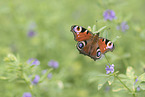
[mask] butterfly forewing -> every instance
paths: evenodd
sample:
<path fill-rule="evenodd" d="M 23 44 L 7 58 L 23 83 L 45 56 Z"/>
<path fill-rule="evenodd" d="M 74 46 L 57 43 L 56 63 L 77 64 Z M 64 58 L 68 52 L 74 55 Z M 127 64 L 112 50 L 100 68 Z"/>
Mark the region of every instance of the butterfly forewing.
<path fill-rule="evenodd" d="M 74 25 L 71 27 L 71 31 L 72 31 L 74 35 L 74 39 L 77 41 L 82 41 L 89 40 L 93 35 L 93 33 L 82 27 L 80 26 Z"/>
<path fill-rule="evenodd" d="M 103 53 L 103 54 L 109 51 L 113 51 L 115 47 L 113 43 L 109 40 L 101 37 L 99 37 L 98 45 L 99 45 L 101 53 Z"/>

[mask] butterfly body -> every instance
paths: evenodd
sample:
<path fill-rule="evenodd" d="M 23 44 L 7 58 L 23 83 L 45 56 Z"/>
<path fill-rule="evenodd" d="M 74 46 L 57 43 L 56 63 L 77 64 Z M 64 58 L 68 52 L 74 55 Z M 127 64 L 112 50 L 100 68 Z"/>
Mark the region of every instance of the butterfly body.
<path fill-rule="evenodd" d="M 73 32 L 74 36 L 74 40 L 79 42 L 77 44 L 77 49 L 78 49 L 80 53 L 88 56 L 95 60 L 99 59 L 103 56 L 102 55 L 109 51 L 113 51 L 114 49 L 115 48 L 113 43 L 107 39 L 100 37 L 99 38 L 99 33 L 95 34 L 94 34 L 90 31 L 80 26 L 74 25 L 71 27 L 71 31 Z"/>

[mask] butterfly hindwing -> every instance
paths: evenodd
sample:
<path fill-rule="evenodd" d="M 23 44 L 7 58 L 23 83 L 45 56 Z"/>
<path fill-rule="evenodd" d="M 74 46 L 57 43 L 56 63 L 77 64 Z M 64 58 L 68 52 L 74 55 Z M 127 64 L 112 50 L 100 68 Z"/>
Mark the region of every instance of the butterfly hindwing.
<path fill-rule="evenodd" d="M 89 55 L 89 54 L 91 47 L 91 41 L 89 40 L 85 40 L 87 41 L 79 41 L 77 44 L 77 48 L 81 54 L 88 55 Z"/>
<path fill-rule="evenodd" d="M 81 54 L 87 55 L 88 56 L 95 60 L 100 59 L 102 55 L 102 54 L 100 50 L 99 45 L 96 43 L 94 44 L 93 45 L 91 40 L 86 40 L 88 41 L 82 41 L 78 42 L 77 47 L 77 48 Z"/>
<path fill-rule="evenodd" d="M 93 45 L 91 49 L 91 52 L 89 56 L 93 59 L 96 60 L 101 59 L 101 58 L 103 54 L 101 52 L 99 47 L 97 43 Z"/>
<path fill-rule="evenodd" d="M 109 51 L 113 51 L 115 47 L 113 43 L 109 40 L 101 37 L 99 37 L 98 45 L 99 45 L 101 53 L 103 54 Z"/>
<path fill-rule="evenodd" d="M 82 27 L 80 26 L 74 25 L 71 27 L 71 31 L 72 31 L 74 35 L 74 39 L 77 41 L 82 41 L 89 40 L 93 35 L 93 33 Z"/>

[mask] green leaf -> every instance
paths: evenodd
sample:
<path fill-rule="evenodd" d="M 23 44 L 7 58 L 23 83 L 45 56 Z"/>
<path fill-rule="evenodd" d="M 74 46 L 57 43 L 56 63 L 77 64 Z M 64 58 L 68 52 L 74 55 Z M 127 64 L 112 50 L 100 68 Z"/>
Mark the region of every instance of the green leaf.
<path fill-rule="evenodd" d="M 130 66 L 129 66 L 126 71 L 126 74 L 129 78 L 134 79 L 134 71 L 132 67 Z"/>
<path fill-rule="evenodd" d="M 26 81 L 29 82 L 29 80 L 28 76 L 24 73 L 23 72 L 23 76 Z"/>
<path fill-rule="evenodd" d="M 88 74 L 88 78 L 89 82 L 93 82 L 97 81 L 101 78 L 103 77 L 107 77 L 110 76 L 99 72 L 94 71 L 96 72 L 91 72 Z"/>
<path fill-rule="evenodd" d="M 37 65 L 31 65 L 30 68 L 32 68 L 36 66 Z"/>
<path fill-rule="evenodd" d="M 118 77 L 121 78 L 125 79 L 128 78 L 127 76 L 123 74 L 119 74 Z"/>
<path fill-rule="evenodd" d="M 109 85 L 111 85 L 112 84 L 114 80 L 114 76 L 110 76 L 108 80 Z"/>
<path fill-rule="evenodd" d="M 94 25 L 92 31 L 95 32 L 96 30 L 96 25 Z"/>
<path fill-rule="evenodd" d="M 112 90 L 113 92 L 117 92 L 127 90 L 124 86 L 119 80 L 115 80 L 113 84 L 112 85 Z M 126 83 L 124 82 L 123 82 L 124 84 Z M 122 80 L 121 79 L 121 81 L 122 81 Z"/>
<path fill-rule="evenodd" d="M 98 89 L 99 91 L 102 87 L 109 79 L 108 77 L 104 77 L 100 79 L 98 83 Z"/>
<path fill-rule="evenodd" d="M 99 91 L 102 87 L 102 86 L 108 81 L 104 79 L 105 80 L 99 80 L 98 85 L 98 89 Z"/>
<path fill-rule="evenodd" d="M 138 78 L 138 80 L 145 81 L 145 73 L 141 74 Z"/>
<path fill-rule="evenodd" d="M 100 32 L 106 28 L 108 26 L 105 26 L 101 28 L 97 31 Z"/>
<path fill-rule="evenodd" d="M 139 85 L 142 90 L 145 90 L 145 82 L 141 82 L 143 83 L 139 83 L 141 84 Z"/>
<path fill-rule="evenodd" d="M 117 74 L 120 73 L 118 72 L 120 71 L 117 71 L 113 73 Z"/>
<path fill-rule="evenodd" d="M 114 92 L 118 92 L 124 90 L 124 88 L 122 87 L 115 87 L 111 90 Z"/>
<path fill-rule="evenodd" d="M 90 83 L 95 82 L 97 82 L 99 78 L 93 77 L 94 78 L 89 78 L 88 80 Z"/>
<path fill-rule="evenodd" d="M 122 84 L 121 85 L 119 81 L 118 83 L 113 84 L 112 92 L 113 91 L 114 92 L 118 92 L 124 90 L 125 90 L 125 89 Z"/>
<path fill-rule="evenodd" d="M 134 79 L 125 79 L 125 82 L 124 82 L 129 89 L 133 90 L 134 83 Z"/>
<path fill-rule="evenodd" d="M 126 74 L 127 78 L 126 76 L 126 79 L 124 75 L 124 79 L 121 80 L 124 81 L 127 87 L 132 90 L 134 85 L 134 77 L 135 79 L 134 73 L 135 73 L 133 68 L 131 66 L 127 67 Z"/>
<path fill-rule="evenodd" d="M 91 72 L 87 75 L 90 77 L 103 76 L 101 77 L 109 76 L 109 75 L 102 73 L 98 72 L 94 71 L 96 72 Z"/>
<path fill-rule="evenodd" d="M 8 54 L 7 57 L 4 58 L 4 61 L 7 62 L 16 62 L 17 60 L 17 58 L 12 54 Z"/>

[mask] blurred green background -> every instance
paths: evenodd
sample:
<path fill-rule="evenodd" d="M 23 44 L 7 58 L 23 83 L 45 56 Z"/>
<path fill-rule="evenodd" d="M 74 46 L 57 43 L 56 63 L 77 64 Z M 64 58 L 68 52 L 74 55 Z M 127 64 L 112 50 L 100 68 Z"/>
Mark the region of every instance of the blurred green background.
<path fill-rule="evenodd" d="M 41 62 L 40 69 L 42 70 L 48 67 L 47 64 L 51 59 L 55 60 L 59 62 L 59 68 L 53 72 L 53 76 L 51 80 L 40 85 L 36 87 L 36 91 L 37 91 L 39 95 L 38 97 L 112 97 L 133 96 L 126 92 L 112 92 L 111 89 L 112 87 L 107 84 L 99 91 L 97 89 L 97 82 L 89 82 L 89 73 L 93 72 L 97 72 L 106 73 L 105 68 L 106 64 L 108 64 L 105 58 L 94 62 L 91 58 L 81 55 L 78 51 L 75 46 L 77 42 L 74 41 L 74 37 L 70 29 L 72 25 L 76 24 L 82 26 L 86 28 L 90 26 L 96 25 L 96 30 L 100 29 L 101 27 L 106 26 L 110 28 L 109 30 L 102 31 L 100 36 L 104 37 L 103 34 L 107 31 L 108 35 L 107 38 L 110 40 L 114 40 L 115 48 L 114 52 L 109 52 L 106 54 L 110 62 L 115 65 L 115 70 L 121 73 L 125 73 L 127 66 L 132 66 L 135 70 L 136 76 L 144 72 L 145 64 L 144 56 L 145 54 L 145 13 L 145 0 L 29 0 L 1 0 L 0 3 L 0 60 L 1 58 L 0 71 L 2 75 L 4 64 L 3 59 L 7 54 L 11 53 L 15 55 L 19 55 L 22 62 L 26 61 L 30 58 L 37 58 Z M 24 92 L 30 92 L 26 85 L 17 84 L 13 82 L 3 81 L 5 80 L 0 80 L 0 87 L 1 85 L 0 93 L 1 97 L 21 97 Z M 116 14 L 116 19 L 112 21 L 105 21 L 103 15 L 104 11 L 108 9 L 113 10 Z M 124 33 L 116 29 L 116 26 L 124 21 L 128 23 L 129 29 Z M 31 29 L 37 34 L 33 37 L 29 37 L 28 33 Z M 140 92 L 140 95 L 143 95 L 143 92 Z M 117 36 L 121 37 L 116 39 Z"/>

